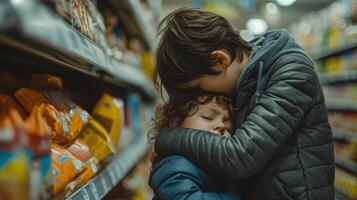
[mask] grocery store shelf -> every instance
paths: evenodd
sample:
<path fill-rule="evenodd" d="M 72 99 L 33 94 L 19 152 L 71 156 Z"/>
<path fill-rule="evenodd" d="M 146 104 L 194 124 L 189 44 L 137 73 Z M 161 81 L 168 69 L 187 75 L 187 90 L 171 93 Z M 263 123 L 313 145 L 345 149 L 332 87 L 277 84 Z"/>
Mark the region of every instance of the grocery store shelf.
<path fill-rule="evenodd" d="M 316 60 L 320 60 L 328 58 L 334 56 L 338 55 L 349 50 L 351 50 L 357 48 L 357 41 L 355 42 L 350 42 L 348 43 L 335 48 L 329 49 L 324 49 L 317 52 L 314 52 L 310 54 L 312 58 L 312 59 Z"/>
<path fill-rule="evenodd" d="M 352 72 L 347 72 L 340 74 L 337 75 L 321 74 L 319 78 L 322 84 L 332 84 L 339 83 L 352 82 L 357 81 L 357 71 L 350 71 Z"/>
<path fill-rule="evenodd" d="M 136 26 L 136 28 L 140 33 L 139 32 L 140 37 L 144 40 L 150 50 L 151 49 L 153 52 L 155 43 L 154 42 L 156 37 L 155 34 L 155 26 L 151 25 L 145 17 L 145 14 L 142 9 L 142 4 L 141 6 L 140 0 L 105 0 L 110 6 L 114 8 L 116 15 L 120 15 L 128 11 L 131 18 L 130 19 L 126 18 L 128 20 L 132 20 L 130 22 Z M 128 22 L 124 20 L 124 23 Z"/>
<path fill-rule="evenodd" d="M 102 49 L 93 42 L 88 39 L 48 8 L 37 0 L 22 0 L 12 1 L 0 1 L 0 47 L 4 47 L 4 52 L 8 48 L 24 51 L 29 54 L 38 56 L 56 63 L 64 68 L 79 72 L 83 74 L 102 79 L 103 75 L 110 78 L 103 79 L 113 85 L 132 89 L 138 92 L 148 99 L 155 99 L 155 94 L 153 85 L 141 70 L 120 62 L 110 56 Z M 17 59 L 26 59 L 21 57 Z"/>
<path fill-rule="evenodd" d="M 334 129 L 333 132 L 333 139 L 336 141 L 344 142 L 357 141 L 357 134 L 354 134 L 343 131 L 342 130 Z"/>
<path fill-rule="evenodd" d="M 329 101 L 331 102 L 326 102 L 326 106 L 328 110 L 343 111 L 357 111 L 357 103 L 343 102 L 337 102 Z"/>
<path fill-rule="evenodd" d="M 346 160 L 342 160 L 344 159 L 339 158 L 336 156 L 335 160 L 336 166 L 354 175 L 355 176 L 357 176 L 357 164 L 352 161 Z"/>
<path fill-rule="evenodd" d="M 351 200 L 351 198 L 350 198 L 339 189 L 336 187 L 335 188 L 335 200 Z"/>
<path fill-rule="evenodd" d="M 67 200 L 85 200 L 96 199 L 94 200 L 102 199 L 113 187 L 117 185 L 135 165 L 149 149 L 149 145 L 145 139 L 141 139 L 130 145 L 108 165 L 97 175 L 93 179 L 70 196 Z"/>

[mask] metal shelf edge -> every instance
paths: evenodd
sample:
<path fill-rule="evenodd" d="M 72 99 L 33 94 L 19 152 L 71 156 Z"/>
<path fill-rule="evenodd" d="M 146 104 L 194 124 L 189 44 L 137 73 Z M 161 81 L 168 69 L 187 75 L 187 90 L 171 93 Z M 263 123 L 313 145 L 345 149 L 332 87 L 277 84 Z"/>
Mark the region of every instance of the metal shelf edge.
<path fill-rule="evenodd" d="M 77 200 L 84 199 L 82 200 L 94 199 L 98 200 L 103 198 L 111 189 L 117 185 L 134 166 L 140 159 L 149 149 L 149 146 L 144 138 L 134 143 L 129 144 L 127 148 L 120 154 L 98 174 L 88 183 L 77 190 L 71 196 L 66 199 L 69 200 Z"/>
<path fill-rule="evenodd" d="M 327 49 L 322 49 L 317 52 L 314 52 L 310 53 L 312 59 L 315 60 L 320 60 L 340 54 L 344 52 L 352 49 L 357 48 L 357 42 L 355 41 L 351 42 L 349 42 L 343 45 L 331 49 L 325 48 Z"/>

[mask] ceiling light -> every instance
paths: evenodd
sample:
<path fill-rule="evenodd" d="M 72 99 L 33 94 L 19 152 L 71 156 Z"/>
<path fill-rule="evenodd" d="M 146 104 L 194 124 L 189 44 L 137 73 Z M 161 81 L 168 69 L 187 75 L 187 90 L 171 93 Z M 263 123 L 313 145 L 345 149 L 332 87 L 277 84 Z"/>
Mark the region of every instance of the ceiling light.
<path fill-rule="evenodd" d="M 293 4 L 293 2 L 294 4 L 296 0 L 276 0 L 279 5 L 284 6 L 289 6 Z"/>
<path fill-rule="evenodd" d="M 270 2 L 266 4 L 266 9 L 268 13 L 273 14 L 277 14 L 278 13 L 278 9 L 279 9 L 277 5 L 273 3 Z"/>
<path fill-rule="evenodd" d="M 248 20 L 246 24 L 247 29 L 251 31 L 251 32 L 255 34 L 259 34 L 264 32 L 266 31 L 268 27 L 267 22 L 260 18 L 252 18 Z"/>

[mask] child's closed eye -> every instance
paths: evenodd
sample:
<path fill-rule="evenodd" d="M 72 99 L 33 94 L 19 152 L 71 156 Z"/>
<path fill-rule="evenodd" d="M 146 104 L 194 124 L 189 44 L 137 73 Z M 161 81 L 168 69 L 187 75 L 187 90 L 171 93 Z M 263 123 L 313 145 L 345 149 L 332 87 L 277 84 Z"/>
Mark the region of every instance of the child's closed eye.
<path fill-rule="evenodd" d="M 201 115 L 202 118 L 206 120 L 212 121 L 213 119 L 213 117 L 209 116 Z"/>

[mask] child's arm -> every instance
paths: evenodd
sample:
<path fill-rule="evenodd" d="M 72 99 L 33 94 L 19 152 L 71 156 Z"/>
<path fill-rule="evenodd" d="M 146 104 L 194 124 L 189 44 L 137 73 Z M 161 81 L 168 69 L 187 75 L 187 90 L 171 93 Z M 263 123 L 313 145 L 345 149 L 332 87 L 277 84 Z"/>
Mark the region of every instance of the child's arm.
<path fill-rule="evenodd" d="M 205 188 L 204 177 L 203 172 L 187 159 L 181 156 L 171 156 L 166 158 L 159 163 L 154 168 L 149 180 L 149 183 L 154 192 L 156 197 L 161 200 L 178 200 L 182 199 L 189 200 L 233 200 L 239 200 L 240 198 L 237 194 L 233 193 L 223 192 L 204 192 L 202 188 Z"/>
<path fill-rule="evenodd" d="M 244 178 L 251 177 L 258 173 L 268 162 L 285 142 L 290 138 L 312 103 L 313 100 L 317 93 L 318 79 L 312 67 L 307 65 L 303 65 L 289 64 L 273 70 L 275 70 L 264 92 L 261 96 L 256 105 L 243 123 L 235 132 L 231 138 L 226 138 L 197 130 L 176 128 L 164 128 L 155 140 L 155 150 L 160 155 L 180 154 L 189 158 L 202 168 L 215 174 L 230 178 Z"/>

